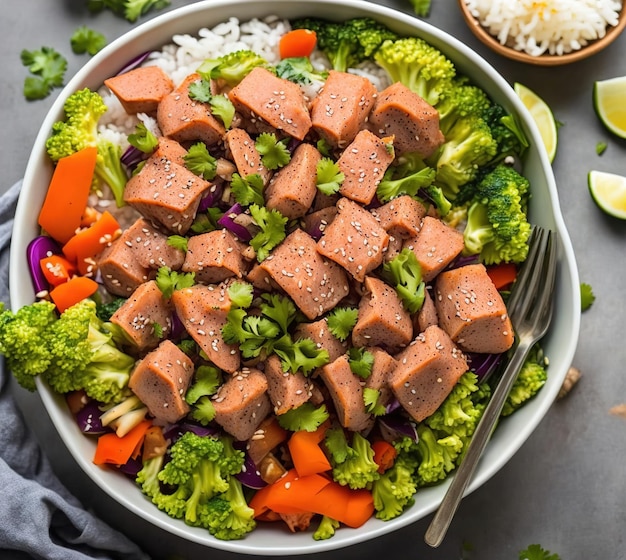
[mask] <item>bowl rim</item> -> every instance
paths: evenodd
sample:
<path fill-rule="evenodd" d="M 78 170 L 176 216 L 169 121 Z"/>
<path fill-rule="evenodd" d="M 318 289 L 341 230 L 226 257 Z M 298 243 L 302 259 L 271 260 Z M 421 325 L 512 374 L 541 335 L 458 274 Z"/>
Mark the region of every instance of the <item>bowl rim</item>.
<path fill-rule="evenodd" d="M 87 85 L 101 67 L 114 67 L 114 60 L 123 52 L 121 63 L 140 53 L 146 36 L 154 37 L 162 27 L 180 26 L 194 20 L 195 30 L 227 19 L 210 15 L 220 13 L 240 14 L 240 21 L 271 14 L 287 18 L 295 9 L 300 14 L 310 14 L 311 10 L 318 10 L 320 14 L 331 13 L 338 19 L 355 15 L 371 15 L 397 28 L 408 30 L 446 48 L 477 70 L 503 97 L 508 105 L 521 119 L 523 128 L 533 146 L 540 146 L 541 139 L 534 121 L 508 83 L 489 63 L 459 40 L 428 23 L 394 9 L 360 0 L 344 0 L 340 6 L 333 0 L 318 0 L 314 3 L 298 0 L 275 0 L 271 3 L 260 0 L 203 0 L 160 15 L 134 28 L 115 40 L 85 64 L 68 83 L 58 97 L 44 120 L 34 143 L 25 173 L 23 190 L 17 205 L 10 270 L 11 303 L 14 309 L 33 302 L 33 289 L 22 280 L 28 273 L 23 256 L 28 242 L 37 234 L 36 217 L 31 209 L 46 195 L 37 184 L 43 181 L 42 174 L 51 172 L 52 166 L 45 156 L 45 142 L 53 123 L 61 116 L 64 99 L 74 91 Z M 87 451 L 93 452 L 92 442 L 87 440 L 70 419 L 62 398 L 38 380 L 39 395 L 61 438 L 80 467 L 96 484 L 122 506 L 150 523 L 184 539 L 209 547 L 237 553 L 276 556 L 304 554 L 333 550 L 364 542 L 392 532 L 417 521 L 435 510 L 449 484 L 449 479 L 434 487 L 421 489 L 419 503 L 402 515 L 388 522 L 372 519 L 361 529 L 342 528 L 333 538 L 325 541 L 314 541 L 308 533 L 296 534 L 282 540 L 283 533 L 268 529 L 258 537 L 253 534 L 240 541 L 219 541 L 201 529 L 190 527 L 160 511 L 147 500 L 137 499 L 141 491 L 126 493 L 116 488 L 120 484 L 129 489 L 132 481 L 117 482 L 120 474 L 94 466 Z M 490 457 L 481 463 L 466 493 L 474 491 L 502 468 L 527 439 L 543 418 L 554 400 L 574 355 L 580 327 L 580 313 L 573 313 L 567 323 L 567 338 L 559 353 L 560 369 L 552 369 L 549 381 L 535 400 L 516 414 L 514 436 L 504 441 L 496 433 L 485 454 Z M 559 271 L 567 307 L 580 308 L 577 268 L 573 250 L 558 203 L 556 183 L 545 151 L 534 148 L 534 156 L 545 177 L 547 198 L 551 207 L 550 220 L 559 233 Z"/>
<path fill-rule="evenodd" d="M 536 56 L 531 55 L 525 52 L 516 50 L 500 43 L 497 38 L 488 31 L 471 12 L 466 0 L 458 0 L 459 7 L 466 23 L 474 35 L 484 44 L 497 53 L 512 60 L 538 66 L 556 66 L 570 64 L 592 56 L 610 45 L 622 32 L 626 27 L 626 8 L 623 4 L 619 13 L 617 25 L 608 27 L 604 36 L 591 41 L 585 46 L 580 49 L 562 55 L 544 54 Z"/>

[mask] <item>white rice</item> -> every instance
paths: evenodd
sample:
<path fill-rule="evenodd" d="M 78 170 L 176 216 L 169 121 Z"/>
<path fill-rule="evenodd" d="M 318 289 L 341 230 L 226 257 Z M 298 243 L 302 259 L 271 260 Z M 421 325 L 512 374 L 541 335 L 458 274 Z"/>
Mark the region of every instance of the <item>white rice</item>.
<path fill-rule="evenodd" d="M 601 38 L 606 34 L 607 28 L 617 25 L 622 5 L 621 0 L 465 0 L 472 14 L 489 33 L 497 38 L 500 43 L 534 56 L 545 54 L 560 55 L 581 49 L 591 41 Z"/>

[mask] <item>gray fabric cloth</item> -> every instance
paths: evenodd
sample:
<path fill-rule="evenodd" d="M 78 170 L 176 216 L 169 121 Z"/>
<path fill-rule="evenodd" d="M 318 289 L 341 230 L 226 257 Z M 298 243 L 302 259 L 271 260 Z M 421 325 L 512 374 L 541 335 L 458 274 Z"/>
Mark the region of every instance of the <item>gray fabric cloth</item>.
<path fill-rule="evenodd" d="M 27 427 L 21 414 L 8 390 L 10 372 L 6 371 L 4 360 L 0 361 L 0 461 L 0 557 L 58 560 L 110 559 L 143 560 L 149 558 L 134 543 L 83 508 L 79 502 L 62 484 L 55 475 L 34 436 Z M 8 273 L 10 240 L 14 214 L 21 183 L 16 183 L 0 200 L 0 300 L 9 305 Z"/>

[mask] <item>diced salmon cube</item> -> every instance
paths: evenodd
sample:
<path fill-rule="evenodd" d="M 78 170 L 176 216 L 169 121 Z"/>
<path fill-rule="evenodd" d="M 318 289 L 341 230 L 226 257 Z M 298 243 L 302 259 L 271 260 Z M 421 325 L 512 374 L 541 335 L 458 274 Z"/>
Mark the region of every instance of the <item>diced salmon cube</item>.
<path fill-rule="evenodd" d="M 362 282 L 367 274 L 379 266 L 383 260 L 383 256 L 389 242 L 389 236 L 371 213 L 356 203 L 346 198 L 342 198 L 337 203 L 338 214 L 332 222 L 326 228 L 322 237 L 317 244 L 317 249 L 320 254 L 336 262 L 346 270 L 358 281 Z"/>
<path fill-rule="evenodd" d="M 373 106 L 377 92 L 375 87 L 369 79 L 359 75 L 331 70 L 322 89 L 312 103 L 311 110 L 312 125 L 316 132 L 332 146 L 344 149 L 356 136 L 363 127 Z"/>
<path fill-rule="evenodd" d="M 392 402 L 394 395 L 389 383 L 391 375 L 397 365 L 396 361 L 391 355 L 381 348 L 376 347 L 366 349 L 374 355 L 374 360 L 371 373 L 365 383 L 365 387 L 379 391 L 379 396 L 378 401 L 381 405 L 386 406 Z"/>
<path fill-rule="evenodd" d="M 110 318 L 111 323 L 118 325 L 125 333 L 138 352 L 142 352 L 156 348 L 162 340 L 167 338 L 171 330 L 172 324 L 172 307 L 170 301 L 165 298 L 153 279 L 140 285 Z"/>
<path fill-rule="evenodd" d="M 255 146 L 255 142 L 247 132 L 240 128 L 232 128 L 225 133 L 224 142 L 227 153 L 234 162 L 237 168 L 237 172 L 244 178 L 252 174 L 258 174 L 263 180 L 263 184 L 267 184 L 273 172 L 267 168 L 263 163 L 260 155 Z"/>
<path fill-rule="evenodd" d="M 223 229 L 192 236 L 188 239 L 186 257 L 181 269 L 185 272 L 194 272 L 196 282 L 206 284 L 219 283 L 227 278 L 234 277 L 242 278 L 247 269 L 247 263 L 242 255 L 243 246 L 230 231 Z"/>
<path fill-rule="evenodd" d="M 369 275 L 364 282 L 365 292 L 362 297 L 359 306 L 358 318 L 352 332 L 352 341 L 355 346 L 381 346 L 393 354 L 408 344 L 413 339 L 413 327 L 410 314 L 404 307 L 395 290 L 383 281 Z"/>
<path fill-rule="evenodd" d="M 188 333 L 217 367 L 230 373 L 237 371 L 240 365 L 240 352 L 237 344 L 226 344 L 222 335 L 222 328 L 226 324 L 231 305 L 227 290 L 227 284 L 223 283 L 217 286 L 213 285 L 208 286 L 197 284 L 191 287 L 174 291 L 171 299 L 177 314 Z"/>
<path fill-rule="evenodd" d="M 425 207 L 422 203 L 407 195 L 403 195 L 394 199 L 379 207 L 372 210 L 372 214 L 379 220 L 381 226 L 393 237 L 399 239 L 405 239 L 413 237 L 417 235 L 420 229 L 423 220 L 427 212 Z"/>
<path fill-rule="evenodd" d="M 123 297 L 127 297 L 143 283 L 149 280 L 153 273 L 149 268 L 143 266 L 136 260 L 134 251 L 129 245 L 131 241 L 127 231 L 105 248 L 97 258 L 97 266 L 100 272 L 103 284 L 110 293 Z"/>
<path fill-rule="evenodd" d="M 339 421 L 344 428 L 354 431 L 361 431 L 370 426 L 372 417 L 366 410 L 363 395 L 362 379 L 357 376 L 351 371 L 347 355 L 342 355 L 331 363 L 327 364 L 321 369 L 320 376 L 329 392 Z"/>
<path fill-rule="evenodd" d="M 338 167 L 344 175 L 344 179 L 339 190 L 341 195 L 362 204 L 369 204 L 375 196 L 377 188 L 387 169 L 394 159 L 393 145 L 388 141 L 380 138 L 368 130 L 361 130 L 342 153 L 337 162 Z"/>
<path fill-rule="evenodd" d="M 472 264 L 442 272 L 435 281 L 434 300 L 440 325 L 460 348 L 468 352 L 485 353 L 503 353 L 513 346 L 514 338 L 513 328 L 502 297 L 491 280 L 483 264 Z"/>
<path fill-rule="evenodd" d="M 337 209 L 335 205 L 333 205 L 307 214 L 302 218 L 301 223 L 303 229 L 315 239 L 319 239 L 328 225 L 330 224 L 337 214 Z"/>
<path fill-rule="evenodd" d="M 448 395 L 458 380 L 468 369 L 466 360 L 461 350 L 457 347 L 444 330 L 437 326 L 431 326 L 416 337 L 412 343 L 395 357 L 397 365 L 390 378 L 390 385 L 398 401 L 416 422 L 420 422 L 436 411 Z"/>
<path fill-rule="evenodd" d="M 263 269 L 259 263 L 254 263 L 245 276 L 247 281 L 257 289 L 265 292 L 275 290 L 280 290 L 280 286 L 274 281 L 269 273 L 264 269 Z"/>
<path fill-rule="evenodd" d="M 328 327 L 327 318 L 323 318 L 311 323 L 299 323 L 294 332 L 294 338 L 297 340 L 308 338 L 314 341 L 317 347 L 327 351 L 329 355 L 329 362 L 333 361 L 341 355 L 346 353 L 348 346 L 347 342 L 340 340 L 331 333 Z"/>
<path fill-rule="evenodd" d="M 317 192 L 316 179 L 316 173 L 317 165 L 322 156 L 316 148 L 310 144 L 302 143 L 296 149 L 289 163 L 276 172 L 270 181 L 264 193 L 266 205 L 269 209 L 275 209 L 288 218 L 293 219 L 304 216 L 311 206 Z"/>
<path fill-rule="evenodd" d="M 437 218 L 426 216 L 423 220 L 419 233 L 415 237 L 405 240 L 404 245 L 413 251 L 421 267 L 423 280 L 427 282 L 431 281 L 461 253 L 464 247 L 463 233 L 449 226 Z"/>
<path fill-rule="evenodd" d="M 300 371 L 293 373 L 289 371 L 284 372 L 279 358 L 276 354 L 272 354 L 265 362 L 265 367 L 264 371 L 268 384 L 268 394 L 273 406 L 274 413 L 278 415 L 286 413 L 290 410 L 298 407 L 308 401 L 311 396 L 311 384 L 308 378 Z"/>
<path fill-rule="evenodd" d="M 376 134 L 382 137 L 393 136 L 396 155 L 415 152 L 424 157 L 430 156 L 444 141 L 444 137 L 439 127 L 439 114 L 436 109 L 399 81 L 379 92 L 369 117 L 369 128 Z"/>
<path fill-rule="evenodd" d="M 311 127 L 311 120 L 306 101 L 301 89 L 297 84 L 278 77 L 267 69 L 260 67 L 256 67 L 249 73 L 230 91 L 228 95 L 236 110 L 252 122 L 259 120 L 288 136 L 303 140 Z"/>
<path fill-rule="evenodd" d="M 224 124 L 212 114 L 209 104 L 190 99 L 189 92 L 190 85 L 201 80 L 200 76 L 194 73 L 189 75 L 176 89 L 164 97 L 159 104 L 157 111 L 157 121 L 160 129 L 164 136 L 171 138 L 181 143 L 185 143 L 201 141 L 210 147 L 220 143 L 225 132 Z"/>
<path fill-rule="evenodd" d="M 289 296 L 308 319 L 314 319 L 331 309 L 350 291 L 345 273 L 340 266 L 323 258 L 316 250 L 316 243 L 310 236 L 300 229 L 295 229 L 261 264 L 261 268 L 268 272 L 272 278 Z"/>
<path fill-rule="evenodd" d="M 185 157 L 188 152 L 179 142 L 161 135 L 158 139 L 158 145 L 151 157 L 156 158 L 175 163 L 182 166 L 185 166 Z"/>
<path fill-rule="evenodd" d="M 148 66 L 137 68 L 105 80 L 104 83 L 119 100 L 124 109 L 128 114 L 145 113 L 155 113 L 162 98 L 171 92 L 174 88 L 172 81 L 162 69 L 156 66 Z"/>
<path fill-rule="evenodd" d="M 146 162 L 139 173 L 130 178 L 125 188 L 124 200 L 146 218 L 161 225 L 172 233 L 184 235 L 188 230 L 193 222 L 202 196 L 211 186 L 209 182 L 196 175 L 184 167 L 169 161 L 151 157 Z"/>
<path fill-rule="evenodd" d="M 420 333 L 426 330 L 430 326 L 439 324 L 437 310 L 431 294 L 432 286 L 427 286 L 424 295 L 424 301 L 422 306 L 417 313 L 413 316 L 414 330 L 415 333 Z"/>
<path fill-rule="evenodd" d="M 151 414 L 157 420 L 171 423 L 175 423 L 185 416 L 190 410 L 184 399 L 185 394 L 193 377 L 194 367 L 192 360 L 173 343 L 169 340 L 164 340 L 157 348 L 148 354 L 136 365 L 129 382 L 129 387 L 146 406 Z"/>
<path fill-rule="evenodd" d="M 215 422 L 236 439 L 240 441 L 248 440 L 254 433 L 260 424 L 270 412 L 272 406 L 267 393 L 268 389 L 268 383 L 264 374 L 257 369 L 246 369 L 228 378 L 213 397 L 212 402 L 215 409 Z"/>
<path fill-rule="evenodd" d="M 164 266 L 168 267 L 172 270 L 179 270 L 184 262 L 185 256 L 184 252 L 180 249 L 172 246 L 167 243 L 168 236 L 157 229 L 149 222 L 143 218 L 138 218 L 126 231 L 125 242 L 132 250 L 136 260 L 142 267 L 152 269 L 157 269 Z"/>

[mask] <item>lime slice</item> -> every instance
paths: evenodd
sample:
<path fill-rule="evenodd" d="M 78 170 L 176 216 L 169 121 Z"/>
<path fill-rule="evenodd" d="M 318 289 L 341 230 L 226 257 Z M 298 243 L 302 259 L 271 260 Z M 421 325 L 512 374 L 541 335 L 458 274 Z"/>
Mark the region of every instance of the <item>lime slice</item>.
<path fill-rule="evenodd" d="M 558 138 L 556 122 L 553 114 L 547 103 L 535 93 L 527 87 L 517 82 L 514 85 L 514 90 L 522 102 L 529 111 L 538 128 L 547 152 L 550 163 L 554 160 L 557 149 Z"/>
<path fill-rule="evenodd" d="M 609 131 L 621 138 L 626 138 L 626 76 L 594 82 L 593 97 L 594 108 L 599 118 Z"/>
<path fill-rule="evenodd" d="M 593 170 L 588 173 L 588 187 L 594 201 L 601 210 L 610 215 L 619 219 L 626 220 L 626 177 L 610 173 Z"/>

